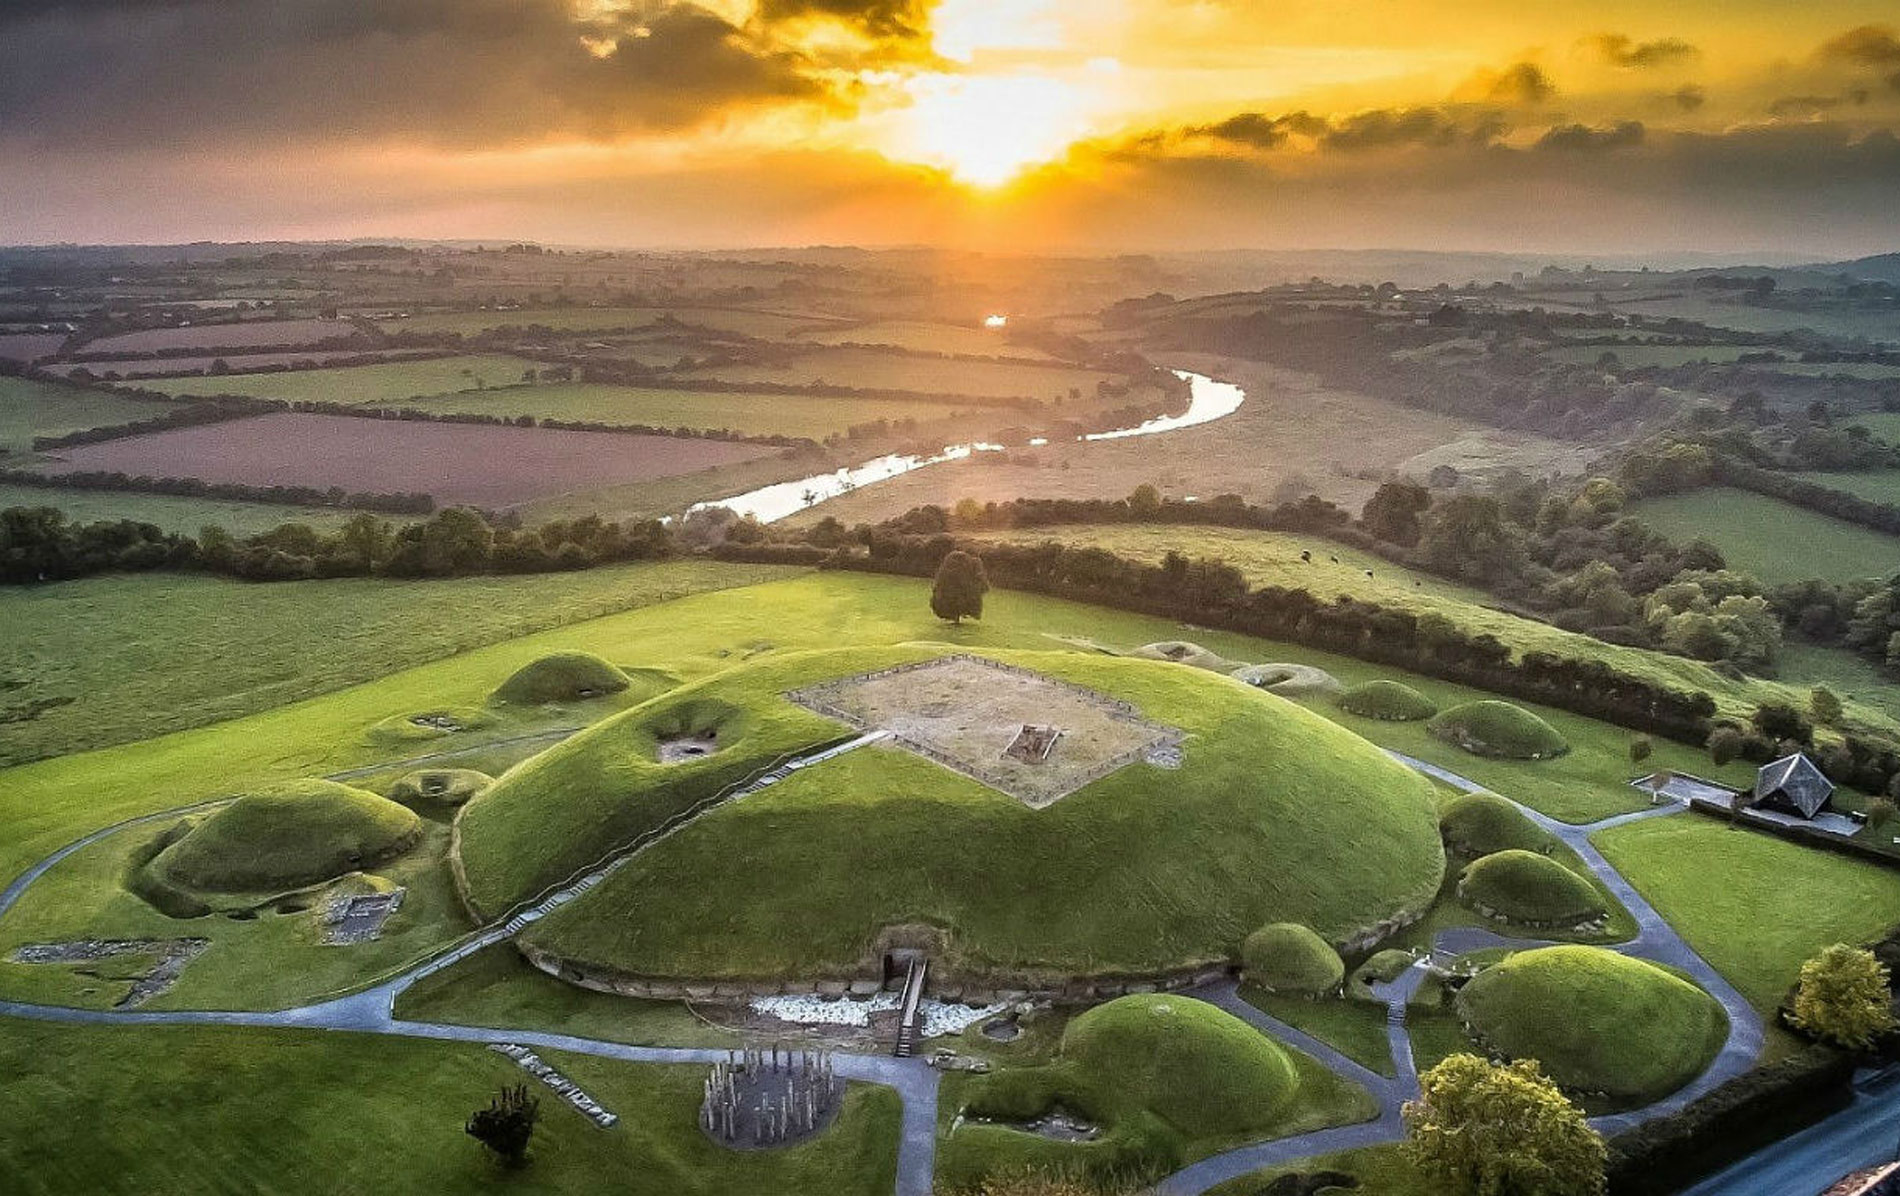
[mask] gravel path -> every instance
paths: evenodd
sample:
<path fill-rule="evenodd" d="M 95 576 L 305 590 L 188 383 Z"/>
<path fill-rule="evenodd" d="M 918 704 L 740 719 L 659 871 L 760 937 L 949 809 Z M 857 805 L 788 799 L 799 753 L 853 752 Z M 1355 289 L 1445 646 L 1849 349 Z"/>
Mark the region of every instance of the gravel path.
<path fill-rule="evenodd" d="M 574 1036 L 522 1029 L 469 1027 L 399 1020 L 392 1012 L 397 996 L 416 982 L 514 934 L 522 924 L 517 920 L 486 928 L 365 990 L 299 1008 L 274 1012 L 93 1010 L 0 1001 L 0 1015 L 84 1025 L 215 1025 L 366 1033 L 470 1043 L 510 1042 L 637 1063 L 708 1064 L 726 1056 L 721 1050 L 633 1046 Z M 1167 1196 L 1192 1196 L 1259 1169 L 1326 1153 L 1395 1141 L 1403 1136 L 1400 1109 L 1419 1089 L 1405 1017 L 1407 1003 L 1426 975 L 1426 961 L 1420 961 L 1391 984 L 1373 987 L 1388 1003 L 1387 1038 L 1398 1075 L 1389 1078 L 1367 1069 L 1323 1042 L 1245 1003 L 1231 980 L 1186 994 L 1226 1010 L 1309 1055 L 1342 1077 L 1365 1088 L 1379 1104 L 1378 1117 L 1368 1121 L 1236 1148 L 1201 1160 L 1165 1179 L 1158 1189 Z M 1680 812 L 1673 804 L 1580 826 L 1559 822 L 1520 805 L 1518 809 L 1572 848 L 1625 906 L 1640 927 L 1637 937 L 1612 949 L 1681 969 L 1720 1001 L 1731 1020 L 1728 1040 L 1708 1069 L 1687 1087 L 1643 1109 L 1593 1119 L 1592 1124 L 1609 1136 L 1675 1110 L 1752 1067 L 1762 1045 L 1763 1026 L 1753 1008 L 1669 926 L 1589 841 L 1592 834 L 1615 826 Z M 895 1196 L 930 1196 L 934 1169 L 939 1074 L 921 1060 L 869 1054 L 834 1054 L 838 1075 L 893 1088 L 904 1103 Z M 0 892 L 0 916 L 48 869 L 80 849 L 130 826 L 180 817 L 216 802 L 128 819 L 92 833 L 48 856 Z M 1455 954 L 1490 946 L 1535 947 L 1541 941 L 1510 939 L 1478 927 L 1443 930 L 1434 941 L 1434 954 Z M 1391 752 L 1400 762 L 1468 793 L 1486 788 L 1440 767 Z M 536 908 L 541 912 L 572 896 L 564 890 Z"/>

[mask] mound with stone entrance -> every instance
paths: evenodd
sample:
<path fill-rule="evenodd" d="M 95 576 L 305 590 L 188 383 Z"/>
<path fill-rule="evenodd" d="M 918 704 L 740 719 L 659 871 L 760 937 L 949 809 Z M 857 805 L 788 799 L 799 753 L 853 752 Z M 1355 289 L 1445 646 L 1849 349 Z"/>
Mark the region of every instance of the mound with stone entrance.
<path fill-rule="evenodd" d="M 419 769 L 400 778 L 389 790 L 389 798 L 412 808 L 426 809 L 462 806 L 494 781 L 489 775 L 475 769 Z"/>
<path fill-rule="evenodd" d="M 1556 837 L 1535 823 L 1510 801 L 1489 792 L 1460 795 L 1445 805 L 1440 817 L 1441 829 L 1448 848 L 1455 853 L 1474 858 L 1512 849 L 1547 854 L 1557 845 Z"/>
<path fill-rule="evenodd" d="M 1487 916 L 1530 927 L 1571 927 L 1602 917 L 1608 911 L 1594 884 L 1549 857 L 1528 850 L 1509 849 L 1486 855 L 1467 866 L 1456 890 L 1460 901 Z"/>
<path fill-rule="evenodd" d="M 1144 977 L 1224 966 L 1248 929 L 1293 920 L 1338 944 L 1414 916 L 1432 902 L 1444 872 L 1431 785 L 1352 733 L 1311 713 L 1209 673 L 1148 661 L 1060 652 L 962 655 L 934 645 L 779 654 L 698 682 L 622 712 L 510 771 L 460 812 L 458 877 L 468 902 L 489 917 L 582 872 L 621 845 L 660 835 L 602 881 L 525 930 L 520 943 L 533 961 L 608 988 L 630 981 L 836 982 L 883 977 L 885 932 L 901 925 L 930 931 L 934 983 L 1038 988 L 1075 976 Z M 662 757 L 685 734 L 718 748 L 684 761 Z"/>
<path fill-rule="evenodd" d="M 423 822 L 408 808 L 370 792 L 327 781 L 312 780 L 286 784 L 243 796 L 169 833 L 169 841 L 144 865 L 153 880 L 175 889 L 213 893 L 246 893 L 283 891 L 320 882 L 377 865 L 414 847 L 424 832 Z"/>
<path fill-rule="evenodd" d="M 543 657 L 521 668 L 494 691 L 493 700 L 500 703 L 520 705 L 537 705 L 584 700 L 622 692 L 629 688 L 631 680 L 626 673 L 598 656 L 581 651 L 567 651 Z"/>
<path fill-rule="evenodd" d="M 1412 686 L 1387 679 L 1378 679 L 1352 687 L 1339 696 L 1338 705 L 1349 713 L 1382 721 L 1397 722 L 1419 721 L 1431 718 L 1437 711 L 1437 706 Z"/>
<path fill-rule="evenodd" d="M 1558 946 L 1519 953 L 1479 973 L 1463 987 L 1456 1000 L 1459 1016 L 1476 1038 L 1493 1051 L 1511 1058 L 1535 1058 L 1556 1083 L 1575 1092 L 1597 1095 L 1619 1103 L 1650 1101 L 1677 1089 L 1701 1073 L 1719 1051 L 1727 1032 L 1727 1018 L 1719 1003 L 1697 986 L 1654 964 L 1594 947 Z"/>
<path fill-rule="evenodd" d="M 1557 730 L 1536 714 L 1508 702 L 1486 698 L 1453 707 L 1430 719 L 1426 727 L 1433 735 L 1477 755 L 1512 759 L 1537 760 L 1553 758 L 1569 751 L 1569 744 Z"/>

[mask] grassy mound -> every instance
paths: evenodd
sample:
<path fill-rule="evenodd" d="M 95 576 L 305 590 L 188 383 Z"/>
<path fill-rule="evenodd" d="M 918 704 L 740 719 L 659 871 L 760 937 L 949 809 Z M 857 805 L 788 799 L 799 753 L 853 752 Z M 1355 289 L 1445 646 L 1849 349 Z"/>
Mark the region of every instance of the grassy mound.
<path fill-rule="evenodd" d="M 1343 687 L 1333 675 L 1317 667 L 1288 663 L 1268 663 L 1248 666 L 1233 671 L 1232 676 L 1250 685 L 1290 698 L 1318 694 L 1338 693 Z"/>
<path fill-rule="evenodd" d="M 373 743 L 394 746 L 437 739 L 462 732 L 483 729 L 493 725 L 497 719 L 493 713 L 479 707 L 447 706 L 392 716 L 376 723 L 368 731 L 367 738 Z"/>
<path fill-rule="evenodd" d="M 1249 981 L 1276 993 L 1314 995 L 1337 991 L 1344 978 L 1344 963 L 1331 945 L 1307 927 L 1294 923 L 1278 923 L 1266 926 L 1250 934 L 1242 944 L 1240 955 Z"/>
<path fill-rule="evenodd" d="M 1602 1094 L 1616 1101 L 1647 1101 L 1672 1092 L 1699 1074 L 1719 1050 L 1728 1026 L 1721 1006 L 1700 988 L 1654 965 L 1594 947 L 1559 946 L 1520 953 L 1480 973 L 1460 990 L 1456 1008 L 1468 1027 L 1491 1048 L 1513 1058 L 1534 1057 L 1558 1084 L 1578 1092 Z"/>
<path fill-rule="evenodd" d="M 1547 759 L 1564 754 L 1570 748 L 1564 737 L 1540 717 L 1508 702 L 1486 699 L 1456 706 L 1433 717 L 1427 725 L 1432 734 L 1477 755 L 1515 759 Z"/>
<path fill-rule="evenodd" d="M 1483 856 L 1466 868 L 1457 888 L 1460 900 L 1486 914 L 1529 926 L 1573 926 L 1606 913 L 1601 897 L 1591 883 L 1554 860 L 1531 851 L 1510 849 Z"/>
<path fill-rule="evenodd" d="M 1128 655 L 1138 659 L 1173 662 L 1218 672 L 1226 672 L 1233 668 L 1234 664 L 1203 646 L 1187 641 L 1162 641 L 1144 645 L 1131 651 Z"/>
<path fill-rule="evenodd" d="M 622 692 L 629 688 L 630 680 L 627 674 L 598 656 L 586 652 L 568 651 L 543 657 L 518 670 L 493 692 L 493 699 L 501 703 L 531 705 L 575 701 Z"/>
<path fill-rule="evenodd" d="M 998 1162 L 1040 1155 L 1056 1166 L 1092 1174 L 1143 1174 L 1178 1166 L 1196 1152 L 1194 1146 L 1258 1136 L 1272 1129 L 1300 1091 L 1300 1074 L 1285 1049 L 1238 1018 L 1203 1002 L 1175 996 L 1123 996 L 1080 1015 L 1065 1028 L 1056 1062 L 1040 1067 L 1006 1069 L 972 1080 L 964 1092 L 964 1121 L 953 1134 L 940 1181 L 969 1184 Z M 1081 1146 L 1036 1141 L 1007 1126 L 1038 1118 L 1058 1107 L 1101 1126 L 1103 1137 Z"/>
<path fill-rule="evenodd" d="M 258 892 L 295 888 L 370 867 L 411 848 L 423 833 L 423 824 L 410 809 L 369 792 L 326 781 L 310 780 L 278 786 L 241 797 L 204 817 L 161 851 L 146 865 L 156 878 L 176 887 L 214 892 Z"/>
<path fill-rule="evenodd" d="M 427 769 L 409 773 L 395 782 L 388 794 L 390 799 L 412 807 L 423 806 L 461 806 L 492 784 L 493 778 L 484 773 L 469 769 Z"/>
<path fill-rule="evenodd" d="M 1350 713 L 1383 721 L 1404 722 L 1428 719 L 1437 713 L 1437 706 L 1417 690 L 1406 684 L 1386 679 L 1378 679 L 1352 687 L 1339 696 L 1338 705 Z"/>
<path fill-rule="evenodd" d="M 875 944 L 884 926 L 923 923 L 945 931 L 939 975 L 1145 974 L 1230 960 L 1236 927 L 1294 920 L 1335 941 L 1434 897 L 1445 869 L 1431 785 L 1347 730 L 1298 707 L 1197 670 L 1068 652 L 996 652 L 998 660 L 1119 699 L 1187 735 L 1178 769 L 1135 761 L 1040 809 L 896 745 L 869 746 L 792 773 L 765 790 L 722 805 L 640 852 L 599 886 L 534 925 L 527 941 L 582 968 L 653 976 L 768 979 L 859 975 L 877 966 Z M 940 644 L 775 655 L 687 686 L 609 719 L 514 769 L 463 809 L 458 824 L 468 894 L 492 915 L 782 759 L 852 738 L 854 729 L 788 702 L 787 690 L 944 655 Z M 656 748 L 668 733 L 710 710 L 720 717 L 716 751 L 686 763 L 659 763 Z M 1261 768 L 1261 759 L 1299 760 L 1299 768 Z"/>
<path fill-rule="evenodd" d="M 1554 836 L 1535 823 L 1511 802 L 1490 793 L 1473 793 L 1455 798 L 1444 807 L 1440 819 L 1441 831 L 1449 850 L 1473 858 L 1508 850 L 1521 850 L 1547 854 L 1556 843 Z"/>

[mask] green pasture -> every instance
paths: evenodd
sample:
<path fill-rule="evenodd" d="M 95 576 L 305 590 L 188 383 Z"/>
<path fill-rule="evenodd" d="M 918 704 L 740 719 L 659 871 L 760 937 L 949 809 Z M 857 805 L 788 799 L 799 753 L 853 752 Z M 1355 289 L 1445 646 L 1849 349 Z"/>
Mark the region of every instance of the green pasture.
<path fill-rule="evenodd" d="M 474 414 L 671 428 L 722 429 L 749 435 L 777 435 L 821 439 L 852 427 L 881 420 L 931 422 L 959 414 L 953 405 L 925 401 L 835 398 L 796 393 L 738 393 L 709 390 L 686 390 L 586 383 L 554 383 L 486 391 L 465 391 L 403 404 L 439 414 Z"/>
<path fill-rule="evenodd" d="M 511 356 L 482 354 L 331 368 L 235 375 L 158 379 L 141 382 L 139 386 L 178 396 L 232 394 L 294 402 L 307 401 L 366 406 L 409 406 L 407 400 L 450 393 L 521 385 L 525 370 L 539 368 L 536 362 Z"/>
<path fill-rule="evenodd" d="M 385 332 L 456 333 L 469 337 L 497 327 L 541 325 L 562 332 L 600 332 L 648 328 L 669 317 L 689 326 L 752 337 L 773 338 L 784 336 L 798 329 L 824 325 L 830 318 L 821 315 L 735 308 L 686 307 L 566 307 L 426 313 L 382 323 Z"/>
<path fill-rule="evenodd" d="M 0 483 L 0 507 L 53 507 L 65 513 L 69 522 L 80 523 L 126 519 L 153 524 L 165 532 L 196 536 L 207 525 L 217 525 L 240 537 L 261 533 L 290 522 L 302 523 L 324 533 L 335 531 L 360 512 L 336 508 L 315 508 L 210 498 L 160 495 L 118 491 L 48 488 Z M 387 516 L 394 522 L 407 522 L 403 516 Z"/>
<path fill-rule="evenodd" d="M 58 436 L 99 427 L 123 424 L 157 417 L 168 411 L 168 404 L 137 400 L 87 388 L 63 386 L 10 376 L 0 376 L 0 464 L 6 464 L 5 455 L 32 453 L 33 438 Z"/>
<path fill-rule="evenodd" d="M 938 358 L 867 348 L 833 348 L 802 353 L 781 364 L 711 366 L 686 373 L 686 377 L 785 385 L 827 384 L 866 389 L 882 389 L 997 398 L 1021 397 L 1049 402 L 1068 401 L 1071 388 L 1080 390 L 1080 400 L 1093 400 L 1097 383 L 1115 375 L 1063 365 L 1039 365 L 1027 362 L 985 362 Z"/>
<path fill-rule="evenodd" d="M 1718 546 L 1730 567 L 1746 571 L 1771 584 L 1818 577 L 1839 581 L 1889 574 L 1900 561 L 1900 539 L 1748 491 L 1719 487 L 1639 501 L 1629 512 L 1676 541 L 1703 538 Z"/>

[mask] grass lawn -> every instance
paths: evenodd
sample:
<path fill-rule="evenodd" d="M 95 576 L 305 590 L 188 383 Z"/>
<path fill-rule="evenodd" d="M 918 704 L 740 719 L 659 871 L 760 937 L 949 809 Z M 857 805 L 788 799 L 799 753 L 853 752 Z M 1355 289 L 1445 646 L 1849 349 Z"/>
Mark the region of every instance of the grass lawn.
<path fill-rule="evenodd" d="M 1848 472 L 1828 472 L 1814 471 L 1795 474 L 1800 480 L 1830 489 L 1843 491 L 1872 502 L 1890 505 L 1900 504 L 1900 469 Z"/>
<path fill-rule="evenodd" d="M 1253 986 L 1242 986 L 1241 995 L 1249 1004 L 1326 1043 L 1360 1064 L 1382 1075 L 1391 1076 L 1396 1072 L 1386 1032 L 1386 1008 L 1370 1002 L 1337 998 L 1315 999 L 1278 995 Z"/>
<path fill-rule="evenodd" d="M 250 714 L 429 661 L 545 629 L 709 590 L 786 576 L 786 569 L 686 561 L 620 566 L 563 574 L 426 581 L 347 579 L 267 584 L 171 573 L 104 577 L 0 592 L 0 621 L 9 631 L 4 677 L 26 683 L 4 697 L 6 706 L 61 696 L 73 699 L 29 721 L 0 725 L 0 764 L 71 753 Z"/>
<path fill-rule="evenodd" d="M 740 1045 L 744 1036 L 708 1024 L 682 1003 L 651 1001 L 604 994 L 559 981 L 529 965 L 511 945 L 490 946 L 451 967 L 432 974 L 404 991 L 396 1001 L 394 1014 L 403 1020 L 512 1029 L 529 1028 L 637 1045 L 715 1048 Z"/>
<path fill-rule="evenodd" d="M 322 401 L 356 405 L 405 405 L 402 400 L 487 387 L 514 386 L 521 383 L 524 370 L 538 367 L 536 362 L 499 354 L 480 354 L 378 364 L 230 376 L 159 379 L 140 382 L 139 386 L 174 395 L 234 394 L 290 401 Z"/>
<path fill-rule="evenodd" d="M 894 1183 L 900 1104 L 889 1089 L 853 1087 L 834 1127 L 814 1141 L 779 1150 L 731 1152 L 714 1145 L 697 1127 L 704 1068 L 642 1065 L 556 1052 L 541 1055 L 621 1119 L 603 1131 L 508 1060 L 480 1046 L 333 1033 L 221 1028 L 84 1028 L 11 1021 L 0 1041 L 0 1118 L 32 1132 L 0 1134 L 0 1173 L 18 1196 L 59 1196 L 82 1192 L 237 1192 L 302 1196 L 312 1192 L 445 1193 L 573 1193 L 594 1190 L 610 1175 L 617 1189 L 649 1196 L 756 1196 L 760 1193 L 827 1192 L 847 1196 L 886 1196 Z M 525 1082 L 540 1099 L 541 1116 L 525 1170 L 500 1171 L 463 1131 L 464 1119 L 505 1085 Z"/>
<path fill-rule="evenodd" d="M 0 453 L 30 454 L 35 436 L 57 436 L 83 430 L 153 418 L 170 409 L 169 404 L 126 398 L 86 388 L 63 386 L 10 376 L 0 376 Z"/>
<path fill-rule="evenodd" d="M 336 530 L 360 512 L 331 508 L 314 508 L 209 498 L 143 494 L 134 492 L 79 490 L 0 484 L 0 509 L 17 506 L 58 508 L 74 523 L 126 519 L 155 524 L 164 531 L 196 536 L 205 525 L 217 524 L 240 538 L 267 531 L 289 522 L 304 523 L 323 533 Z M 399 523 L 409 521 L 401 516 L 383 516 Z"/>
<path fill-rule="evenodd" d="M 1839 581 L 1883 575 L 1900 553 L 1900 539 L 1748 491 L 1717 487 L 1633 503 L 1630 512 L 1671 538 L 1682 541 L 1701 536 L 1721 549 L 1730 567 L 1750 572 L 1769 584 L 1818 577 Z"/>
<path fill-rule="evenodd" d="M 1618 827 L 1595 837 L 1606 858 L 1679 930 L 1687 941 L 1764 1013 L 1772 1012 L 1795 981 L 1800 965 L 1823 947 L 1839 942 L 1859 943 L 1877 937 L 1900 919 L 1900 872 L 1728 825 L 1714 817 L 1686 814 Z"/>
<path fill-rule="evenodd" d="M 506 389 L 445 394 L 406 405 L 437 413 L 484 414 L 672 428 L 723 429 L 747 434 L 796 436 L 819 440 L 857 425 L 881 420 L 931 422 L 958 414 L 953 404 L 922 401 L 831 398 L 796 393 L 762 394 L 701 391 L 585 383 L 555 383 Z"/>
<path fill-rule="evenodd" d="M 867 348 L 835 348 L 804 353 L 785 365 L 738 365 L 707 367 L 683 375 L 705 379 L 798 385 L 820 383 L 868 389 L 883 389 L 1002 398 L 1019 397 L 1050 401 L 1060 398 L 1068 402 L 1071 389 L 1079 390 L 1081 399 L 1093 399 L 1098 381 L 1117 379 L 1114 374 L 1061 365 L 1045 366 L 1027 362 L 977 362 L 929 357 Z"/>
<path fill-rule="evenodd" d="M 1878 438 L 1891 443 L 1900 442 L 1900 412 L 1874 412 L 1854 416 L 1850 422 L 1866 428 Z"/>
<path fill-rule="evenodd" d="M 1047 353 L 1031 346 L 1011 343 L 1003 331 L 966 324 L 949 324 L 920 321 L 890 320 L 809 330 L 797 334 L 797 339 L 835 345 L 846 344 L 890 346 L 919 352 L 1043 361 L 1052 360 Z"/>

